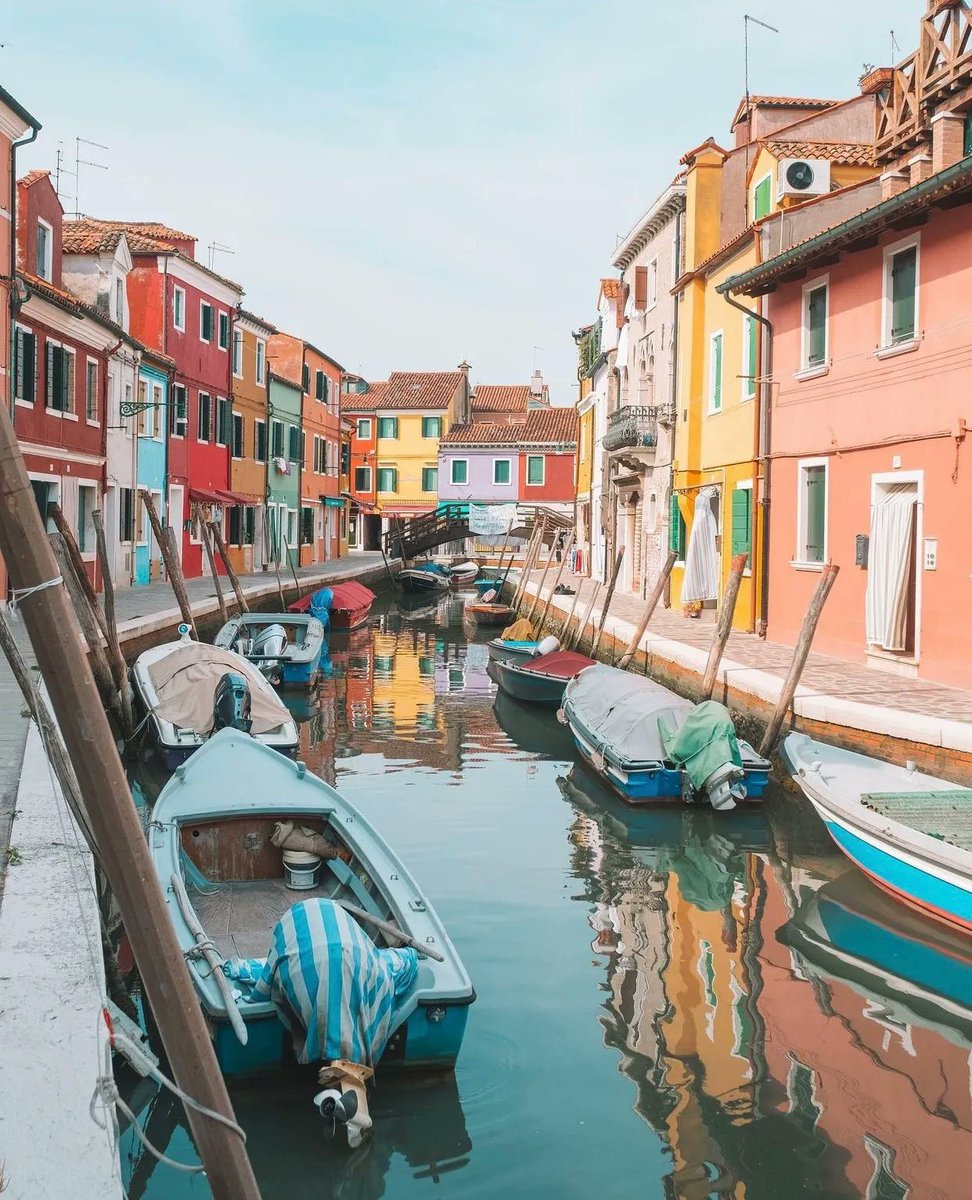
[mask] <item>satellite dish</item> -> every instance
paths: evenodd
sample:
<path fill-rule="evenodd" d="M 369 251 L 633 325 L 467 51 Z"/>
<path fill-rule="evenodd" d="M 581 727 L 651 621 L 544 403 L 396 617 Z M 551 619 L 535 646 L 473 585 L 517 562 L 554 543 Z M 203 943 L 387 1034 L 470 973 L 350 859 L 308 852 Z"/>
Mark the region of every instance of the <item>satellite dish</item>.
<path fill-rule="evenodd" d="M 814 181 L 814 171 L 810 164 L 804 161 L 799 161 L 790 164 L 786 172 L 786 180 L 789 187 L 796 191 L 803 191 L 811 188 Z"/>

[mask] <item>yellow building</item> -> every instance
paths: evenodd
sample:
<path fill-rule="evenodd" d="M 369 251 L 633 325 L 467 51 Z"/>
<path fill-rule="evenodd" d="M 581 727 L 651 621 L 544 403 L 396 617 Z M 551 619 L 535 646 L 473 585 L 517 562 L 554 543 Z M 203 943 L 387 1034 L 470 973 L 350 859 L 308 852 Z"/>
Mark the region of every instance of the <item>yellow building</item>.
<path fill-rule="evenodd" d="M 385 526 L 391 517 L 408 518 L 434 510 L 438 503 L 438 458 L 440 438 L 456 423 L 467 423 L 470 419 L 469 365 L 464 363 L 454 372 L 393 372 L 375 414 L 377 438 L 376 467 L 376 506 Z"/>
<path fill-rule="evenodd" d="M 581 559 L 578 569 L 585 574 L 590 574 L 590 556 L 592 521 L 591 494 L 593 475 L 595 424 L 593 384 L 590 374 L 583 374 L 580 379 L 577 405 L 578 417 L 578 447 L 576 472 L 575 543 Z"/>
<path fill-rule="evenodd" d="M 734 149 L 723 149 L 711 138 L 685 156 L 686 194 L 683 273 L 675 288 L 680 300 L 678 316 L 677 412 L 670 521 L 671 545 L 680 555 L 672 576 L 672 597 L 687 613 L 721 600 L 735 554 L 747 555 L 747 567 L 733 617 L 736 629 L 760 630 L 765 620 L 762 580 L 762 473 L 760 429 L 767 404 L 772 404 L 772 383 L 763 369 L 767 351 L 758 300 L 741 305 L 718 293 L 721 283 L 761 261 L 760 232 L 763 223 L 782 209 L 805 207 L 819 197 L 872 178 L 873 97 L 859 96 L 845 103 L 754 96 L 741 104 L 733 123 Z"/>

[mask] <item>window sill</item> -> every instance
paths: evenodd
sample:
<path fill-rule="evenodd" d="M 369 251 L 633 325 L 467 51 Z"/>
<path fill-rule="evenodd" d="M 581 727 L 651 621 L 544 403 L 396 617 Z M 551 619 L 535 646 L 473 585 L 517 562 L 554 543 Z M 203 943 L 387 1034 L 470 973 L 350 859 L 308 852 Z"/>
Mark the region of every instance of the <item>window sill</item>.
<path fill-rule="evenodd" d="M 886 346 L 879 347 L 875 352 L 875 357 L 880 360 L 896 357 L 905 354 L 914 352 L 918 350 L 921 344 L 921 339 L 916 337 L 906 341 Z"/>
<path fill-rule="evenodd" d="M 794 569 L 799 571 L 816 572 L 822 572 L 825 564 L 822 562 L 811 562 L 799 560 L 791 560 L 789 565 Z"/>
<path fill-rule="evenodd" d="M 825 376 L 829 373 L 830 367 L 829 362 L 819 365 L 805 368 L 793 374 L 793 379 L 799 382 L 807 381 L 819 378 Z"/>
<path fill-rule="evenodd" d="M 15 401 L 15 405 L 18 406 L 33 409 L 34 405 L 34 401 L 25 400 L 18 398 Z"/>
<path fill-rule="evenodd" d="M 69 420 L 77 423 L 79 419 L 77 413 L 64 412 L 60 415 L 66 420 Z"/>

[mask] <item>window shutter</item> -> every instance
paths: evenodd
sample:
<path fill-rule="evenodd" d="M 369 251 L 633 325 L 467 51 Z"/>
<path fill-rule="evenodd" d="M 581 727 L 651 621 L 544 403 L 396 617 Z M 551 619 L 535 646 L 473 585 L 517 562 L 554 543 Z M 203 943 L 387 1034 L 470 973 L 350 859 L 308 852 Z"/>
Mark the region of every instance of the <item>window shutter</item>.
<path fill-rule="evenodd" d="M 25 387 L 24 398 L 33 402 L 36 396 L 37 366 L 38 342 L 37 335 L 33 333 L 24 334 L 24 381 Z"/>
<path fill-rule="evenodd" d="M 64 411 L 66 391 L 65 366 L 63 348 L 54 346 L 52 350 L 53 374 L 53 392 L 52 407 L 59 411 Z"/>
<path fill-rule="evenodd" d="M 26 350 L 25 341 L 26 334 L 18 328 L 15 333 L 14 346 L 14 392 L 15 398 L 26 399 L 25 384 L 25 354 Z"/>
<path fill-rule="evenodd" d="M 722 335 L 713 338 L 712 351 L 713 357 L 712 408 L 721 410 L 722 398 L 722 358 L 723 344 Z"/>
<path fill-rule="evenodd" d="M 825 362 L 826 348 L 826 325 L 827 291 L 826 287 L 820 287 L 811 292 L 808 301 L 808 339 L 807 366 L 821 366 Z"/>
<path fill-rule="evenodd" d="M 891 335 L 892 341 L 908 340 L 915 335 L 915 307 L 917 250 L 914 246 L 894 256 L 892 264 L 892 320 Z"/>
<path fill-rule="evenodd" d="M 737 489 L 732 494 L 731 533 L 732 555 L 744 554 L 750 556 L 751 548 L 752 510 L 752 493 L 750 489 Z"/>
<path fill-rule="evenodd" d="M 635 271 L 634 304 L 637 309 L 644 310 L 647 306 L 648 280 L 648 270 L 647 266 L 636 266 Z"/>
<path fill-rule="evenodd" d="M 669 548 L 678 555 L 679 560 L 684 559 L 684 538 L 685 530 L 684 523 L 681 513 L 678 494 L 673 492 L 670 497 L 669 532 Z"/>
<path fill-rule="evenodd" d="M 316 371 L 315 384 L 315 392 L 317 400 L 323 400 L 324 396 L 324 372 L 319 369 Z"/>
<path fill-rule="evenodd" d="M 305 362 L 302 367 L 302 389 L 304 393 L 309 393 L 310 387 L 309 378 L 309 365 Z"/>

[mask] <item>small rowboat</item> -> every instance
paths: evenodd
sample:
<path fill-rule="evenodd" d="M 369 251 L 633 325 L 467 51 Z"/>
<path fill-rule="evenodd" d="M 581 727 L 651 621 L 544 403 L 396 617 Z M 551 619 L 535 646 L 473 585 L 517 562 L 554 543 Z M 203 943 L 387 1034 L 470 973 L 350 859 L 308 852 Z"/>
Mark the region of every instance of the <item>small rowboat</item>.
<path fill-rule="evenodd" d="M 761 799 L 767 785 L 771 763 L 759 756 L 747 742 L 737 740 L 730 715 L 722 705 L 710 700 L 696 706 L 653 680 L 599 664 L 574 677 L 566 687 L 562 712 L 581 757 L 607 785 L 632 804 L 690 799 L 705 795 L 716 810 L 731 810 L 737 801 Z"/>
<path fill-rule="evenodd" d="M 325 640 L 325 628 L 321 621 L 311 615 L 299 613 L 288 616 L 244 612 L 233 618 L 222 627 L 214 639 L 215 646 L 238 653 L 256 666 L 272 682 L 283 686 L 310 687 L 317 681 Z"/>
<path fill-rule="evenodd" d="M 292 763 L 235 730 L 223 730 L 169 781 L 156 803 L 148 833 L 150 851 L 198 999 L 207 1018 L 222 1073 L 236 1075 L 278 1068 L 291 1056 L 291 1036 L 274 1003 L 248 987 L 245 972 L 234 973 L 232 960 L 264 962 L 274 951 L 271 936 L 293 910 L 303 981 L 318 987 L 315 930 L 298 924 L 294 902 L 322 900 L 332 915 L 337 907 L 354 917 L 353 940 L 353 969 L 349 950 L 344 971 L 358 970 L 359 956 L 403 944 L 419 949 L 417 970 L 405 990 L 389 995 L 381 1017 L 391 1019 L 381 1064 L 451 1070 L 458 1055 L 475 991 L 443 924 L 397 855 L 354 807 L 301 763 Z M 303 827 L 320 848 L 318 854 L 300 854 L 302 872 L 310 870 L 311 879 L 288 877 L 279 824 Z M 377 986 L 374 978 L 342 980 L 339 966 L 336 984 L 355 1021 L 355 999 Z M 317 857 L 317 867 L 308 868 L 304 860 Z"/>
<path fill-rule="evenodd" d="M 479 573 L 479 564 L 469 561 L 449 567 L 449 573 L 453 582 L 463 584 L 472 583 L 477 577 Z"/>
<path fill-rule="evenodd" d="M 501 638 L 493 638 L 487 643 L 490 660 L 494 662 L 505 662 L 524 663 L 536 656 L 540 643 L 536 641 L 525 641 L 521 640 L 505 641 Z"/>
<path fill-rule="evenodd" d="M 450 585 L 450 577 L 444 569 L 432 562 L 416 568 L 401 570 L 396 578 L 403 591 L 414 593 L 423 592 L 439 592 L 447 590 Z"/>
<path fill-rule="evenodd" d="M 596 661 L 584 655 L 569 651 L 558 650 L 520 663 L 494 659 L 493 666 L 499 686 L 506 692 L 520 700 L 543 704 L 560 705 L 568 682 L 585 669 L 596 665 Z"/>
<path fill-rule="evenodd" d="M 867 756 L 820 743 L 803 734 L 790 733 L 783 742 L 783 755 L 793 778 L 815 808 L 840 850 L 880 887 L 913 908 L 967 934 L 972 933 L 972 791 L 925 774 Z"/>
<path fill-rule="evenodd" d="M 355 629 L 366 623 L 376 597 L 374 592 L 356 580 L 348 580 L 331 585 L 303 598 L 288 606 L 288 612 L 308 612 L 313 610 L 316 603 L 324 607 L 325 600 L 324 593 L 330 592 L 330 627 L 336 631 L 347 632 Z"/>
<path fill-rule="evenodd" d="M 508 605 L 501 603 L 466 603 L 464 613 L 475 619 L 478 624 L 486 626 L 508 625 L 513 614 L 513 610 Z"/>
<path fill-rule="evenodd" d="M 472 586 L 482 594 L 493 589 L 499 591 L 503 585 L 503 580 L 495 578 L 474 579 Z"/>

